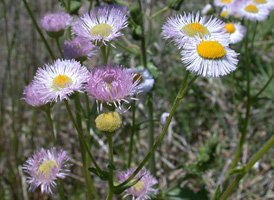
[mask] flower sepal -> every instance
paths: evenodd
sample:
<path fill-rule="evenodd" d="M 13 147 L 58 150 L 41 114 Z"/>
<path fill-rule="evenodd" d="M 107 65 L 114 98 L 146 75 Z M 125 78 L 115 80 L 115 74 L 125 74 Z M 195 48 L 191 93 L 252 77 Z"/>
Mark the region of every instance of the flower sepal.
<path fill-rule="evenodd" d="M 88 170 L 98 176 L 101 180 L 106 181 L 108 181 L 109 173 L 106 171 L 99 172 L 96 168 L 88 168 Z"/>
<path fill-rule="evenodd" d="M 48 35 L 49 36 L 52 38 L 56 38 L 57 39 L 64 35 L 64 29 L 63 29 L 59 31 L 54 32 L 56 31 L 46 31 L 46 32 Z"/>
<path fill-rule="evenodd" d="M 114 187 L 115 185 L 114 189 L 114 193 L 116 194 L 120 194 L 124 192 L 126 190 L 130 188 L 139 182 L 143 176 L 142 175 L 139 179 L 132 181 L 131 181 L 128 183 L 122 186 L 118 187 L 117 186 L 121 183 L 115 182 L 114 183 Z"/>

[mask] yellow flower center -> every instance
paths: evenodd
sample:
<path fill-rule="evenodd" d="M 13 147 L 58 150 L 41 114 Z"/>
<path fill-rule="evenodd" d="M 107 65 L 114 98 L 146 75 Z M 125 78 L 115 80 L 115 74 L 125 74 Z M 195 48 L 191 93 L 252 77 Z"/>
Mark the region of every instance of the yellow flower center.
<path fill-rule="evenodd" d="M 100 114 L 95 120 L 96 125 L 97 129 L 103 132 L 107 132 L 111 133 L 114 132 L 120 128 L 122 122 L 121 117 L 117 112 L 108 112 L 106 113 Z"/>
<path fill-rule="evenodd" d="M 138 192 L 143 190 L 144 186 L 145 186 L 144 182 L 140 181 L 139 181 L 133 186 L 134 188 L 134 190 Z M 132 180 L 129 182 L 133 182 L 137 180 Z"/>
<path fill-rule="evenodd" d="M 190 37 L 193 37 L 198 34 L 199 34 L 200 38 L 201 37 L 205 35 L 210 35 L 210 33 L 208 29 L 202 25 L 198 23 L 191 23 L 186 25 L 181 28 L 181 31 L 186 32 L 184 33 Z"/>
<path fill-rule="evenodd" d="M 133 75 L 135 75 L 133 79 L 133 83 L 136 83 L 134 82 L 139 81 L 139 83 L 141 83 L 143 79 L 141 74 L 137 72 L 133 72 Z"/>
<path fill-rule="evenodd" d="M 72 79 L 65 75 L 59 75 L 53 79 L 52 84 L 52 88 L 57 91 L 60 91 L 60 88 L 64 88 L 68 85 L 69 86 L 73 83 L 72 80 Z"/>
<path fill-rule="evenodd" d="M 258 8 L 254 5 L 251 4 L 245 7 L 245 11 L 252 13 L 258 13 L 259 12 Z"/>
<path fill-rule="evenodd" d="M 235 32 L 236 28 L 235 28 L 234 24 L 230 23 L 226 23 L 226 25 L 225 29 L 226 29 L 229 34 L 230 32 L 230 34 Z"/>
<path fill-rule="evenodd" d="M 224 18 L 228 17 L 229 11 L 225 11 L 221 13 L 220 16 Z"/>
<path fill-rule="evenodd" d="M 226 4 L 230 4 L 232 0 L 220 0 L 220 2 Z"/>
<path fill-rule="evenodd" d="M 113 27 L 111 25 L 103 23 L 99 24 L 98 24 L 93 27 L 90 29 L 90 33 L 93 35 L 100 35 L 102 38 L 106 36 L 109 36 L 111 32 L 113 29 Z"/>
<path fill-rule="evenodd" d="M 253 0 L 254 3 L 261 4 L 266 4 L 268 2 L 265 0 Z"/>
<path fill-rule="evenodd" d="M 226 52 L 224 48 L 219 42 L 215 41 L 203 41 L 198 45 L 197 50 L 199 55 L 204 58 L 209 59 L 217 59 L 221 58 L 226 55 Z"/>
<path fill-rule="evenodd" d="M 39 167 L 37 171 L 37 175 L 41 173 L 45 176 L 48 176 L 50 174 L 50 170 L 55 167 L 58 167 L 58 165 L 56 161 L 48 160 L 50 161 L 46 161 L 42 163 Z"/>

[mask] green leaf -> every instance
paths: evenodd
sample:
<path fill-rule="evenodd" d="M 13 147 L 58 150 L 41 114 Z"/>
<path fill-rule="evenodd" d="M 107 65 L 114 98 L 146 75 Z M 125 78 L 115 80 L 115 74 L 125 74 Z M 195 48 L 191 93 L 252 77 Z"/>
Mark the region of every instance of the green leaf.
<path fill-rule="evenodd" d="M 71 1 L 70 10 L 70 14 L 77 14 L 78 12 L 78 11 L 82 5 L 82 2 L 80 1 Z"/>
<path fill-rule="evenodd" d="M 230 175 L 234 175 L 245 174 L 246 172 L 246 167 L 244 166 L 240 168 L 234 168 L 228 171 L 229 176 Z"/>
<path fill-rule="evenodd" d="M 126 190 L 127 189 L 133 186 L 137 183 L 139 182 L 139 180 L 143 177 L 141 177 L 138 179 L 133 181 L 126 184 L 121 187 L 118 187 L 114 189 L 114 193 L 116 194 L 120 194 Z"/>
<path fill-rule="evenodd" d="M 157 79 L 159 75 L 159 73 L 158 69 L 152 62 L 148 62 L 147 65 L 148 68 L 150 72 L 153 76 L 156 80 Z"/>
<path fill-rule="evenodd" d="M 214 195 L 211 200 L 218 200 L 221 194 L 220 184 L 219 186 L 218 184 L 218 186 L 214 194 Z"/>
<path fill-rule="evenodd" d="M 102 171 L 102 173 L 100 172 L 95 168 L 88 168 L 89 171 L 97 175 L 101 180 L 106 181 L 108 180 L 109 175 L 107 171 Z"/>

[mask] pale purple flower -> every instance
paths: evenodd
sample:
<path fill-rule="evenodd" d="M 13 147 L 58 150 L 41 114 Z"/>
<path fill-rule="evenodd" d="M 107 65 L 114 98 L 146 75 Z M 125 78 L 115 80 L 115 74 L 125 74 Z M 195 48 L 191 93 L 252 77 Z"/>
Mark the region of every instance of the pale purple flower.
<path fill-rule="evenodd" d="M 34 191 L 37 187 L 41 186 L 41 192 L 44 193 L 52 194 L 52 188 L 56 186 L 56 182 L 57 178 L 65 179 L 64 178 L 68 175 L 69 169 L 63 169 L 69 165 L 65 165 L 65 164 L 69 159 L 67 154 L 65 150 L 61 150 L 57 152 L 55 147 L 50 148 L 52 149 L 47 150 L 47 151 L 42 148 L 41 150 L 34 153 L 32 157 L 29 158 L 23 166 L 23 170 L 30 175 L 30 176 L 27 181 L 30 185 L 29 191 Z"/>
<path fill-rule="evenodd" d="M 119 10 L 123 13 L 128 14 L 129 12 L 128 8 L 126 6 L 115 4 L 110 4 L 108 5 L 98 6 L 97 9 L 100 9 L 98 8 L 103 9 L 104 7 L 108 7 L 108 9 L 110 9 L 114 8 Z"/>
<path fill-rule="evenodd" d="M 42 102 L 46 103 L 66 99 L 69 100 L 69 96 L 75 92 L 75 91 L 82 92 L 85 86 L 84 85 L 87 81 L 89 76 L 89 72 L 86 67 L 82 66 L 79 61 L 71 60 L 64 60 L 58 59 L 51 65 L 47 64 L 43 67 L 38 69 L 34 78 L 33 82 L 36 84 L 41 96 Z"/>
<path fill-rule="evenodd" d="M 132 182 L 142 177 L 135 185 L 126 190 L 125 191 L 126 194 L 125 194 L 123 198 L 124 198 L 131 195 L 132 196 L 134 200 L 142 200 L 151 199 L 151 197 L 155 197 L 158 192 L 158 189 L 151 188 L 159 182 L 152 176 L 148 170 L 142 169 L 137 174 L 133 179 L 131 182 Z M 118 182 L 122 183 L 123 182 L 132 175 L 136 168 L 130 168 L 125 171 L 119 172 L 117 176 L 118 178 Z"/>
<path fill-rule="evenodd" d="M 40 94 L 39 89 L 37 89 L 37 85 L 36 85 L 32 82 L 27 86 L 26 86 L 23 92 L 24 97 L 22 99 L 26 101 L 26 103 L 27 103 L 32 106 L 37 107 L 44 105 L 44 103 L 41 99 L 41 95 Z"/>
<path fill-rule="evenodd" d="M 91 42 L 83 41 L 81 38 L 77 37 L 73 40 L 69 40 L 65 41 L 63 46 L 62 46 L 64 57 L 70 59 L 74 58 L 80 60 L 78 59 L 83 59 L 88 58 L 93 55 L 95 55 L 95 51 L 92 51 L 95 47 Z"/>
<path fill-rule="evenodd" d="M 63 30 L 68 27 L 72 18 L 70 15 L 62 12 L 59 13 L 47 14 L 40 20 L 41 27 L 42 26 L 46 31 L 51 32 L 57 32 Z"/>
<path fill-rule="evenodd" d="M 82 16 L 73 24 L 72 29 L 73 33 L 77 35 L 82 38 L 86 41 L 90 41 L 98 46 L 102 45 L 106 45 L 113 40 L 122 35 L 123 34 L 119 31 L 124 28 L 128 26 L 127 20 L 126 13 L 114 7 L 103 6 L 105 7 L 100 7 L 96 9 L 97 12 L 91 9 L 90 13 L 86 13 Z"/>
<path fill-rule="evenodd" d="M 141 70 L 136 68 L 130 68 L 129 71 L 135 75 L 134 81 L 138 80 L 139 82 L 137 90 L 136 88 L 136 93 L 140 94 L 138 95 L 143 95 L 150 91 L 153 87 L 154 83 L 154 79 L 152 74 L 146 69 Z"/>
<path fill-rule="evenodd" d="M 126 69 L 118 65 L 112 66 L 106 66 L 97 67 L 93 68 L 90 74 L 88 84 L 86 90 L 90 96 L 96 99 L 99 104 L 100 101 L 99 109 L 97 110 L 102 110 L 104 103 L 111 106 L 113 105 L 121 110 L 121 103 L 123 102 L 130 103 L 126 99 L 127 97 L 135 94 L 139 81 L 133 81 L 136 75 L 131 73 Z M 129 98 L 135 100 L 135 98 Z"/>

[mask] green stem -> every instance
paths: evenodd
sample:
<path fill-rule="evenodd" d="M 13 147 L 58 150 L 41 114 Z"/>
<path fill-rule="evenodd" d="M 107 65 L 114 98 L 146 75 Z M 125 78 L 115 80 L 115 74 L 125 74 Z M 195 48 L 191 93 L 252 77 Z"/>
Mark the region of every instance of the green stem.
<path fill-rule="evenodd" d="M 254 41 L 255 38 L 256 32 L 258 21 L 257 22 L 256 20 L 255 25 L 253 32 L 252 39 L 251 48 L 253 51 Z"/>
<path fill-rule="evenodd" d="M 128 163 L 127 167 L 130 168 L 132 159 L 133 142 L 134 141 L 135 125 L 135 115 L 136 107 L 136 103 L 137 102 L 133 101 L 132 106 L 132 124 L 131 128 L 130 139 L 129 152 Z"/>
<path fill-rule="evenodd" d="M 101 168 L 99 167 L 91 153 L 89 148 L 85 141 L 83 134 L 83 132 L 79 128 L 74 118 L 69 105 L 67 100 L 64 100 L 66 107 L 66 108 L 71 119 L 78 133 L 80 139 L 87 151 L 91 160 L 94 165 L 96 169 L 99 173 L 103 174 Z"/>
<path fill-rule="evenodd" d="M 25 6 L 30 17 L 36 29 L 44 43 L 50 55 L 53 60 L 55 59 L 54 55 L 51 49 L 44 36 L 35 19 L 29 7 L 27 2 L 25 1 L 27 0 L 23 0 L 24 6 Z"/>
<path fill-rule="evenodd" d="M 149 92 L 147 99 L 148 113 L 149 117 L 149 129 L 148 140 L 149 150 L 153 148 L 154 140 L 154 129 L 153 112 L 153 96 L 152 92 L 153 91 Z M 148 168 L 153 176 L 156 176 L 156 171 L 155 158 L 155 154 L 152 154 L 149 160 L 149 166 Z"/>
<path fill-rule="evenodd" d="M 70 14 L 71 2 L 71 0 L 67 0 L 66 8 L 66 12 L 69 14 Z M 71 39 L 71 27 L 68 27 L 67 30 L 67 38 Z"/>
<path fill-rule="evenodd" d="M 64 58 L 64 56 L 59 42 L 59 38 L 55 38 L 57 46 L 62 58 Z"/>
<path fill-rule="evenodd" d="M 112 200 L 113 196 L 113 187 L 114 189 L 113 182 L 113 171 L 114 167 L 113 154 L 112 135 L 113 134 L 109 134 L 105 135 L 107 136 L 109 151 L 109 174 L 108 179 L 109 177 L 108 181 L 109 187 L 108 191 L 107 200 Z"/>
<path fill-rule="evenodd" d="M 165 7 L 153 14 L 150 18 L 151 19 L 155 18 L 156 17 L 169 9 L 169 6 L 167 6 Z"/>
<path fill-rule="evenodd" d="M 97 196 L 98 198 L 98 195 L 93 184 L 93 182 L 89 172 L 88 169 L 90 161 L 87 153 L 85 150 L 85 145 L 81 141 L 80 139 L 80 144 L 82 157 L 83 167 L 84 174 L 88 197 L 89 200 L 93 199 L 92 193 L 94 193 L 95 197 Z M 75 98 L 76 116 L 76 121 L 79 128 L 82 132 L 82 118 L 80 110 L 81 110 L 81 103 L 79 93 L 75 93 Z M 94 192 L 95 190 L 95 194 Z M 98 199 L 97 197 L 96 199 Z"/>
<path fill-rule="evenodd" d="M 274 73 L 273 73 L 267 82 L 264 86 L 264 87 L 251 99 L 256 100 L 261 93 L 266 89 L 274 77 Z"/>
<path fill-rule="evenodd" d="M 93 0 L 90 0 L 89 9 L 88 8 L 89 12 L 90 12 L 93 7 Z"/>
<path fill-rule="evenodd" d="M 51 110 L 50 109 L 46 109 L 45 111 L 50 125 L 51 133 L 52 137 L 53 145 L 56 146 L 56 140 L 54 130 L 53 122 L 51 116 Z"/>
<path fill-rule="evenodd" d="M 138 53 L 135 53 L 137 52 L 127 47 L 121 43 L 117 41 L 113 41 L 115 44 L 122 48 L 130 53 L 135 54 L 133 55 L 138 55 Z"/>
<path fill-rule="evenodd" d="M 48 109 L 45 109 L 46 114 L 49 122 L 52 136 L 53 145 L 56 146 L 56 140 L 54 130 L 53 122 L 51 116 L 51 112 L 50 108 L 46 108 Z M 65 200 L 66 199 L 65 195 L 64 190 L 63 180 L 62 179 L 58 179 L 58 185 L 57 189 L 61 200 Z"/>
<path fill-rule="evenodd" d="M 188 75 L 189 77 L 189 72 L 187 71 L 184 79 L 182 83 L 179 91 L 175 99 L 168 118 L 159 137 L 157 139 L 153 147 L 148 153 L 146 156 L 133 173 L 127 180 L 117 186 L 113 187 L 115 188 L 119 188 L 123 186 L 132 180 L 136 175 L 143 167 L 146 163 L 150 157 L 155 151 L 159 146 L 165 135 L 167 131 L 171 121 L 178 106 L 181 99 L 183 99 L 184 96 L 190 87 L 193 82 L 199 77 L 197 76 L 196 76 L 188 83 L 186 87 L 185 86 L 187 81 Z"/>
<path fill-rule="evenodd" d="M 101 48 L 102 55 L 103 57 L 104 65 L 107 66 L 107 61 L 108 59 L 107 54 L 107 50 L 105 45 L 102 45 Z"/>
<path fill-rule="evenodd" d="M 243 145 L 245 141 L 249 119 L 251 102 L 250 93 L 250 69 L 248 53 L 248 36 L 246 36 L 245 45 L 245 59 L 246 69 L 247 87 L 247 96 L 246 109 L 246 113 L 244 123 L 244 128 L 243 126 L 241 137 L 239 143 L 238 148 L 236 152 L 235 156 L 230 167 L 230 169 L 232 169 L 236 166 L 240 155 L 242 151 Z M 247 29 L 247 33 L 249 29 L 249 22 L 248 20 Z"/>
<path fill-rule="evenodd" d="M 63 180 L 62 179 L 58 179 L 58 185 L 57 189 L 61 200 L 66 200 L 67 198 L 66 199 L 64 191 Z"/>
<path fill-rule="evenodd" d="M 252 158 L 247 164 L 245 167 L 245 173 L 238 175 L 234 180 L 228 187 L 222 195 L 219 200 L 226 200 L 228 197 L 233 191 L 238 184 L 239 182 L 244 176 L 253 166 L 274 144 L 274 136 L 272 136 L 265 144 Z"/>

